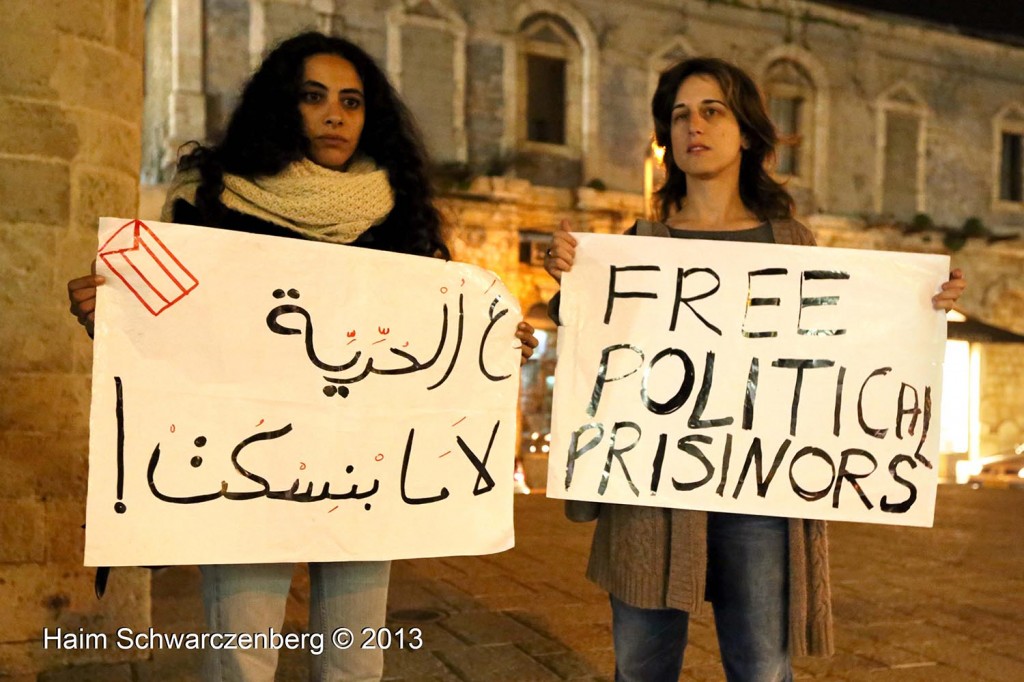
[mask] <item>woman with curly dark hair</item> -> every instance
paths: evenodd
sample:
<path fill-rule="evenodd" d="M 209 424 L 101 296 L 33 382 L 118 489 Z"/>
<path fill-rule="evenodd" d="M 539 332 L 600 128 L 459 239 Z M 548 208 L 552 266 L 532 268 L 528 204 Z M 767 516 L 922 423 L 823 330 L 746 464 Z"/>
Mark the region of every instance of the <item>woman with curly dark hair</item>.
<path fill-rule="evenodd" d="M 832 653 L 831 607 L 826 529 L 823 521 L 610 504 L 567 502 L 566 513 L 572 520 L 597 520 L 587 576 L 610 593 L 617 682 L 675 682 L 681 673 L 690 613 L 701 611 L 705 598 L 712 602 L 723 665 L 728 682 L 787 682 L 792 679 L 790 655 Z M 665 148 L 666 181 L 656 194 L 659 222 L 639 221 L 627 234 L 681 238 L 814 245 L 813 234 L 793 218 L 793 200 L 767 170 L 778 139 L 757 86 L 744 71 L 727 62 L 709 57 L 684 60 L 662 73 L 651 104 L 657 144 Z M 546 270 L 557 280 L 573 266 L 576 243 L 564 221 L 545 258 Z M 949 310 L 966 284 L 958 269 L 933 299 L 933 306 Z"/>
<path fill-rule="evenodd" d="M 196 147 L 182 160 L 164 206 L 162 220 L 275 236 L 308 239 L 424 256 L 450 258 L 426 173 L 426 159 L 411 117 L 376 62 L 349 40 L 307 32 L 285 41 L 269 54 L 247 85 L 220 144 Z M 343 626 L 354 632 L 384 626 L 390 562 L 311 563 L 310 632 L 323 635 L 324 649 L 312 656 L 312 680 L 379 680 L 383 669 L 383 650 L 354 647 L 342 650 L 330 644 L 331 633 Z M 202 566 L 204 601 L 208 625 L 212 632 L 280 632 L 293 571 L 291 563 Z M 204 680 L 274 680 L 278 650 L 270 649 L 205 650 Z M 68 282 L 72 313 L 92 333 L 96 289 L 104 278 L 89 275 Z M 530 326 L 523 322 L 517 331 L 524 362 L 537 344 Z"/>
<path fill-rule="evenodd" d="M 305 197 L 317 186 L 328 196 L 346 193 L 345 182 L 357 182 L 360 192 L 369 192 L 380 215 L 366 215 L 372 224 L 349 243 L 409 254 L 451 257 L 442 237 L 440 216 L 433 204 L 424 150 L 410 114 L 379 67 L 367 53 L 348 40 L 316 33 L 306 33 L 282 42 L 266 59 L 247 85 L 219 144 L 198 148 L 181 160 L 172 196 L 164 210 L 182 211 L 199 223 L 230 227 L 238 213 L 253 215 L 239 207 L 272 201 L 254 216 L 274 226 L 245 230 L 283 236 L 301 236 L 335 242 L 322 227 L 310 227 L 333 218 L 306 215 L 315 209 L 301 199 L 295 216 L 285 204 L 278 209 L 273 199 L 286 200 L 263 190 L 270 186 L 292 185 Z M 344 61 L 344 87 L 339 93 L 329 93 L 314 75 Z M 389 186 L 394 202 L 384 202 L 372 192 L 387 192 L 382 180 Z M 331 210 L 348 215 L 350 208 L 336 203 Z M 325 106 L 339 104 L 337 112 L 327 112 Z M 328 102 L 328 95 L 340 95 L 339 102 Z"/>

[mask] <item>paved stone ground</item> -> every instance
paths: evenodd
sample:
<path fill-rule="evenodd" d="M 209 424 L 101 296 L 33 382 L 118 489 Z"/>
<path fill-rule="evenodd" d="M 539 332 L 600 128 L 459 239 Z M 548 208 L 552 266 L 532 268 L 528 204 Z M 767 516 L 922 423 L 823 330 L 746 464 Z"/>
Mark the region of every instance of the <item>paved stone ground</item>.
<path fill-rule="evenodd" d="M 977 491 L 943 485 L 939 493 L 936 528 L 919 529 L 839 523 L 831 525 L 837 652 L 831 659 L 802 658 L 794 661 L 797 679 L 845 682 L 1015 682 L 1024 680 L 1024 495 L 1018 491 Z M 398 562 L 394 565 L 389 609 L 393 627 L 421 627 L 425 646 L 419 651 L 390 649 L 386 657 L 386 679 L 395 682 L 610 680 L 614 669 L 606 595 L 582 578 L 593 525 L 568 523 L 561 517 L 561 503 L 535 495 L 516 497 L 517 548 L 501 555 Z M 203 628 L 198 572 L 190 568 L 173 568 L 156 574 L 153 589 L 154 626 L 160 632 L 189 632 Z M 74 669 L 42 675 L 43 682 L 198 680 L 198 659 L 195 652 L 159 652 L 147 663 Z M 724 681 L 710 616 L 693 620 L 683 680 Z M 286 630 L 300 630 L 305 626 L 308 586 L 305 570 L 298 570 L 289 604 Z M 309 655 L 285 652 L 277 678 L 280 682 L 306 680 Z M 433 611 L 441 618 L 432 622 L 412 621 L 401 613 L 413 610 Z"/>

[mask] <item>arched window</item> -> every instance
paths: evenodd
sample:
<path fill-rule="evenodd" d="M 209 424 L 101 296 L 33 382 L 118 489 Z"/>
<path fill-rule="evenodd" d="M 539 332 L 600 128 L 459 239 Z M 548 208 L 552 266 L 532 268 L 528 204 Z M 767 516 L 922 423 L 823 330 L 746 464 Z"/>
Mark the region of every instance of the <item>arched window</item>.
<path fill-rule="evenodd" d="M 597 161 L 590 152 L 596 145 L 598 120 L 595 106 L 599 71 L 597 37 L 585 15 L 564 0 L 523 0 L 513 11 L 510 36 L 506 41 L 506 70 L 503 78 L 506 107 L 506 148 L 513 152 L 513 161 L 516 175 L 539 185 L 562 187 L 577 187 L 591 177 Z"/>
<path fill-rule="evenodd" d="M 387 66 L 390 78 L 412 112 L 423 134 L 425 143 L 432 158 L 442 162 L 464 162 L 468 155 L 465 129 L 466 23 L 446 0 L 401 0 L 387 13 Z"/>
<path fill-rule="evenodd" d="M 875 211 L 908 221 L 915 213 L 926 212 L 925 172 L 928 108 L 923 99 L 908 84 L 897 84 L 881 95 L 876 103 L 876 164 Z"/>
<path fill-rule="evenodd" d="M 528 145 L 559 146 L 578 155 L 581 145 L 581 117 L 582 95 L 581 50 L 579 42 L 571 26 L 562 18 L 552 14 L 541 13 L 528 16 L 519 27 L 518 42 L 520 82 L 519 103 L 519 139 Z"/>
<path fill-rule="evenodd" d="M 780 135 L 776 156 L 776 173 L 789 181 L 787 185 L 801 212 L 827 210 L 827 170 L 830 96 L 828 72 L 815 56 L 805 49 L 795 44 L 785 44 L 774 47 L 761 57 L 754 71 L 765 95 L 770 115 Z"/>
<path fill-rule="evenodd" d="M 994 167 L 994 202 L 997 209 L 1024 209 L 1024 106 L 1014 103 L 1004 107 L 994 119 L 994 148 L 995 152 Z"/>

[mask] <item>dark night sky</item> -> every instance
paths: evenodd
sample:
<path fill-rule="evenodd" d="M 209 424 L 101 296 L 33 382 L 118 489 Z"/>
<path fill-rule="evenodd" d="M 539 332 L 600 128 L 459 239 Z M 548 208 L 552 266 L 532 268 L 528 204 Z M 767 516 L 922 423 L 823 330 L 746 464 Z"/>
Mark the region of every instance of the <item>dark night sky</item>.
<path fill-rule="evenodd" d="M 912 17 L 967 34 L 1024 46 L 1024 0 L 814 0 L 820 4 L 826 4 L 856 11 L 878 11 Z"/>

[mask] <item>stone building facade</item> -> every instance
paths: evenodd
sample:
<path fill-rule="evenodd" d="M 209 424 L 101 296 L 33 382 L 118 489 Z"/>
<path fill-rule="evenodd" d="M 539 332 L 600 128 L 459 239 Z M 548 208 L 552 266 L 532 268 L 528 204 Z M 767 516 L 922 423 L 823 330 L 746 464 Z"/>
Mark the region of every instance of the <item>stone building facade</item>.
<path fill-rule="evenodd" d="M 772 115 L 784 138 L 776 168 L 797 200 L 800 213 L 824 245 L 937 252 L 955 248 L 954 265 L 965 268 L 972 283 L 961 307 L 971 316 L 1024 333 L 1024 179 L 1024 48 L 960 35 L 896 17 L 856 13 L 800 0 L 705 1 L 495 0 L 154 0 L 149 6 L 149 36 L 203 35 L 202 53 L 174 59 L 174 47 L 154 42 L 152 90 L 166 86 L 168 71 L 185 66 L 190 74 L 157 112 L 147 104 L 147 135 L 163 128 L 174 108 L 187 104 L 189 126 L 145 139 L 143 178 L 167 179 L 178 144 L 189 139 L 215 139 L 250 70 L 275 42 L 305 28 L 332 31 L 358 42 L 385 66 L 421 126 L 437 164 L 457 257 L 495 270 L 518 295 L 529 318 L 546 329 L 545 304 L 554 289 L 538 264 L 549 234 L 563 217 L 580 230 L 622 231 L 644 212 L 653 172 L 649 102 L 660 70 L 683 56 L 712 55 L 729 59 L 754 74 L 767 95 Z M 1019 389 L 1024 352 L 1019 346 L 982 346 L 976 356 L 984 366 L 973 454 L 990 454 L 1024 440 L 1024 390 Z M 543 433 L 547 386 L 552 357 L 545 356 L 524 378 L 524 434 Z M 544 464 L 538 450 L 533 481 Z M 201 98 L 189 88 L 202 83 Z M 916 217 L 918 231 L 905 229 Z"/>
<path fill-rule="evenodd" d="M 43 646 L 43 631 L 110 632 L 124 626 L 140 632 L 150 626 L 149 570 L 118 569 L 103 601 L 94 596 L 93 569 L 82 567 L 90 389 L 91 343 L 68 313 L 65 282 L 87 271 L 96 247 L 96 222 L 101 215 L 130 215 L 138 201 L 142 101 L 143 0 L 94 0 L 72 3 L 5 2 L 0 17 L 0 246 L 0 420 L 0 601 L 6 614 L 0 620 L 0 677 L 35 681 L 37 671 L 71 664 L 112 663 L 137 658 L 144 652 L 95 648 Z M 106 669 L 129 673 L 127 664 Z"/>

